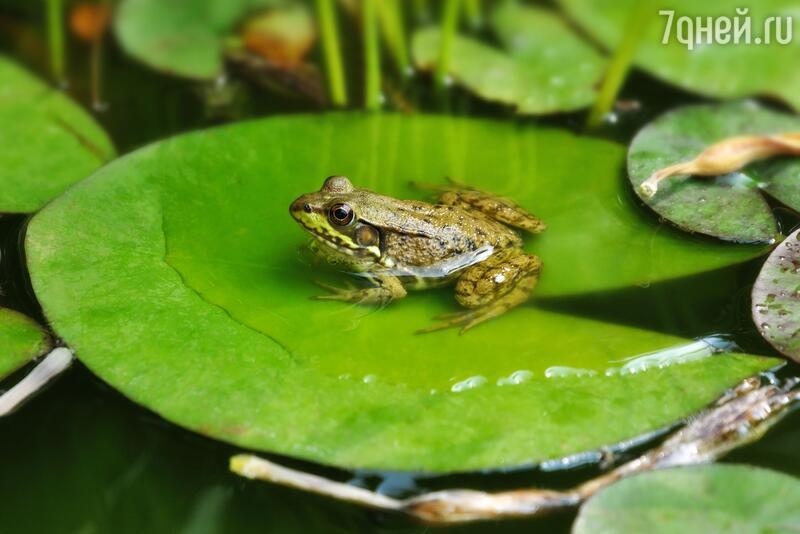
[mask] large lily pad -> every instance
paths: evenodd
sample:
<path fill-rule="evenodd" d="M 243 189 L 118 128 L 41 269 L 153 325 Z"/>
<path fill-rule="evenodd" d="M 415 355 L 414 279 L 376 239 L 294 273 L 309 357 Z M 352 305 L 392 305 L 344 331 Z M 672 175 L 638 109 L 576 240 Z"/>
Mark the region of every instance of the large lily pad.
<path fill-rule="evenodd" d="M 20 313 L 0 307 L 0 379 L 4 378 L 32 359 L 44 353 L 50 346 L 50 338 L 38 324 Z"/>
<path fill-rule="evenodd" d="M 685 230 L 709 235 L 732 241 L 770 243 L 778 236 L 778 226 L 764 195 L 769 195 L 796 210 L 800 210 L 800 159 L 785 158 L 753 164 L 739 172 L 714 178 L 672 177 L 661 183 L 655 197 L 644 197 L 638 187 L 654 172 L 673 164 L 691 160 L 707 147 L 725 138 L 755 134 L 772 134 L 800 130 L 800 117 L 772 111 L 752 102 L 737 102 L 720 105 L 702 105 L 688 106 L 666 113 L 641 130 L 631 144 L 628 159 L 629 177 L 636 191 L 653 210 Z"/>
<path fill-rule="evenodd" d="M 796 360 L 800 360 L 800 295 L 800 230 L 794 232 L 776 247 L 765 263 L 753 287 L 752 298 L 753 319 L 761 335 L 766 339 L 778 350 Z"/>
<path fill-rule="evenodd" d="M 665 0 L 652 5 L 649 18 L 640 22 L 647 25 L 634 60 L 638 67 L 672 84 L 693 92 L 713 97 L 732 98 L 754 95 L 768 95 L 782 99 L 796 109 L 800 109 L 800 81 L 793 70 L 784 66 L 800 63 L 800 48 L 794 43 L 784 45 L 777 42 L 773 24 L 771 44 L 763 44 L 765 20 L 769 17 L 792 17 L 795 37 L 800 31 L 796 0 L 766 0 L 743 2 L 736 0 L 712 0 L 701 2 L 690 0 Z M 640 0 L 559 0 L 559 3 L 580 26 L 609 49 L 615 49 L 621 41 L 621 37 L 628 29 L 631 14 Z M 746 8 L 747 12 L 738 18 L 741 24 L 750 19 L 753 28 L 751 43 L 715 42 L 696 43 L 691 49 L 676 38 L 679 17 L 702 18 L 704 25 L 707 17 L 717 20 L 723 17 L 737 18 L 738 8 Z M 674 11 L 674 19 L 668 44 L 662 44 L 667 20 L 659 11 Z M 788 26 L 784 23 L 784 33 Z"/>
<path fill-rule="evenodd" d="M 638 532 L 665 533 L 704 532 L 794 532 L 800 523 L 800 479 L 778 472 L 741 465 L 709 465 L 652 472 L 627 479 L 611 486 L 587 502 L 582 508 L 573 528 L 573 534 L 605 534 Z"/>
<path fill-rule="evenodd" d="M 113 156 L 114 150 L 106 134 L 88 114 L 63 94 L 51 88 L 8 59 L 0 57 L 0 130 L 0 212 L 30 212 L 38 209 L 73 183 L 85 177 Z"/>
<path fill-rule="evenodd" d="M 521 5 L 515 2 L 503 2 L 492 14 L 492 25 L 504 48 L 499 49 L 470 37 L 456 35 L 452 46 L 449 73 L 457 82 L 484 99 L 511 105 L 521 114 L 542 114 L 580 109 L 590 104 L 596 97 L 595 87 L 602 75 L 605 60 L 594 48 L 579 37 L 557 15 L 546 9 Z M 415 64 L 421 69 L 432 70 L 439 61 L 440 31 L 429 27 L 415 34 L 412 46 Z"/>
<path fill-rule="evenodd" d="M 619 360 L 686 343 L 687 339 L 553 313 L 528 305 L 461 336 L 455 331 L 415 335 L 436 314 L 453 308 L 451 291 L 417 293 L 384 309 L 308 300 L 325 269 L 302 262 L 297 249 L 307 238 L 286 213 L 297 194 L 319 188 L 323 176 L 342 172 L 362 186 L 399 196 L 420 195 L 408 187 L 408 180 L 435 181 L 447 176 L 510 195 L 547 220 L 549 230 L 530 244 L 546 263 L 540 293 L 553 296 L 640 284 L 720 267 L 761 253 L 757 247 L 695 242 L 663 230 L 620 198 L 623 148 L 559 131 L 447 117 L 335 114 L 273 118 L 183 136 L 145 148 L 114 162 L 55 201 L 30 222 L 26 245 L 34 288 L 53 327 L 92 370 L 133 399 L 187 428 L 246 446 L 344 466 L 443 471 L 520 465 L 577 453 L 653 431 L 695 411 L 742 378 L 779 363 L 775 360 L 738 355 L 715 355 L 702 343 L 629 361 Z"/>
<path fill-rule="evenodd" d="M 234 33 L 236 24 L 249 13 L 258 9 L 282 3 L 282 0 L 227 0 L 223 2 L 216 0 L 189 1 L 185 0 L 123 0 L 117 9 L 115 20 L 115 29 L 123 49 L 137 59 L 156 69 L 180 76 L 199 79 L 214 79 L 222 73 L 225 38 Z"/>

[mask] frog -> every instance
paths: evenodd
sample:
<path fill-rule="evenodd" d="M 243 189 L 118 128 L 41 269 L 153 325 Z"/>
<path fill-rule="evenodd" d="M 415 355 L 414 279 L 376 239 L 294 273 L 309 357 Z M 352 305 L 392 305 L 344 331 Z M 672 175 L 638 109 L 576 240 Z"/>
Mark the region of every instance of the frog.
<path fill-rule="evenodd" d="M 539 257 L 524 251 L 522 233 L 538 234 L 546 229 L 544 222 L 511 200 L 451 180 L 445 185 L 411 184 L 419 188 L 436 192 L 436 198 L 431 202 L 398 199 L 356 187 L 346 176 L 334 175 L 326 178 L 319 191 L 302 195 L 290 204 L 289 213 L 310 236 L 315 254 L 341 270 L 365 279 L 366 287 L 351 284 L 341 287 L 317 282 L 328 293 L 311 298 L 383 306 L 405 297 L 409 292 L 454 284 L 455 300 L 465 309 L 438 316 L 432 325 L 417 331 L 426 333 L 448 328 L 458 328 L 463 333 L 524 303 L 531 297 L 540 277 L 542 262 Z"/>

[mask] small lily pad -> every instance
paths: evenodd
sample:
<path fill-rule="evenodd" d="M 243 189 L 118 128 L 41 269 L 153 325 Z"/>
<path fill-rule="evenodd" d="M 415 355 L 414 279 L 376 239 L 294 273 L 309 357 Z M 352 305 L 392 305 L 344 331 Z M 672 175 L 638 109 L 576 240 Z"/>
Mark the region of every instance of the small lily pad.
<path fill-rule="evenodd" d="M 752 293 L 752 307 L 753 319 L 761 335 L 782 353 L 800 361 L 800 229 L 787 237 L 779 244 L 767 259 L 755 283 Z"/>
<path fill-rule="evenodd" d="M 741 2 L 737 0 L 664 0 L 651 3 L 649 16 L 640 23 L 647 26 L 634 59 L 635 65 L 655 76 L 678 87 L 706 96 L 730 99 L 759 95 L 777 98 L 800 110 L 800 80 L 794 70 L 785 66 L 800 64 L 800 48 L 796 43 L 782 44 L 777 41 L 774 23 L 770 30 L 771 39 L 769 45 L 765 41 L 765 26 L 769 17 L 780 17 L 784 36 L 793 22 L 795 39 L 800 32 L 797 0 L 780 0 Z M 628 28 L 631 15 L 642 0 L 557 0 L 567 13 L 580 27 L 610 50 L 616 49 Z M 695 43 L 692 48 L 678 41 L 678 20 L 685 16 L 696 30 L 700 26 L 694 21 L 699 17 L 704 25 L 713 23 L 723 29 L 720 19 L 727 18 L 731 25 L 747 23 L 752 25 L 750 43 L 742 36 L 739 43 L 733 42 L 733 37 L 727 42 L 718 42 L 726 36 L 716 37 L 715 27 L 711 27 L 711 34 L 717 42 L 709 42 L 710 38 L 693 32 L 691 36 Z M 672 10 L 674 17 L 667 44 L 663 43 L 668 17 L 659 13 Z M 687 36 L 688 27 L 681 23 L 683 37 Z M 736 15 L 741 8 L 745 8 L 742 15 Z"/>
<path fill-rule="evenodd" d="M 625 534 L 635 532 L 649 532 L 655 534 L 699 532 L 743 532 L 761 533 L 795 532 L 800 524 L 800 479 L 779 472 L 742 465 L 728 465 L 721 464 L 671 469 L 647 473 L 622 480 L 597 494 L 582 507 L 572 530 L 573 534 Z"/>
<path fill-rule="evenodd" d="M 449 73 L 455 81 L 484 99 L 514 106 L 520 114 L 542 114 L 575 110 L 588 106 L 596 96 L 595 87 L 602 75 L 605 60 L 594 48 L 576 35 L 558 15 L 547 9 L 522 5 L 515 2 L 504 2 L 492 13 L 492 27 L 502 45 L 502 50 L 477 39 L 460 35 L 454 38 Z M 439 61 L 440 45 L 440 31 L 429 27 L 416 33 L 412 45 L 414 60 L 418 68 L 432 71 Z"/>
<path fill-rule="evenodd" d="M 636 285 L 704 271 L 753 257 L 761 248 L 697 242 L 663 230 L 621 198 L 624 151 L 619 145 L 552 129 L 440 116 L 343 113 L 269 118 L 193 133 L 152 145 L 117 160 L 54 201 L 31 221 L 25 242 L 33 286 L 51 325 L 90 369 L 131 398 L 186 428 L 240 445 L 342 466 L 444 472 L 528 464 L 593 450 L 657 430 L 699 410 L 739 380 L 779 364 L 780 360 L 719 353 L 700 341 L 523 306 L 460 337 L 455 330 L 416 336 L 437 314 L 455 309 L 451 290 L 416 292 L 384 309 L 310 300 L 316 278 L 343 285 L 345 276 L 303 261 L 298 249 L 309 239 L 286 212 L 298 194 L 318 189 L 327 174 L 348 174 L 357 185 L 401 198 L 424 197 L 408 181 L 444 181 L 444 176 L 510 196 L 542 217 L 550 226 L 528 244 L 545 262 L 540 294 L 554 296 Z"/>
<path fill-rule="evenodd" d="M 0 212 L 22 213 L 35 211 L 75 182 L 85 177 L 114 156 L 114 150 L 108 136 L 89 114 L 60 92 L 51 88 L 5 57 L 0 56 L 0 124 L 4 124 L 0 131 Z"/>
<path fill-rule="evenodd" d="M 235 27 L 247 14 L 263 8 L 281 4 L 283 0 L 227 0 L 223 2 L 212 0 L 183 1 L 145 0 L 123 0 L 118 7 L 115 19 L 115 30 L 123 49 L 137 59 L 153 68 L 179 76 L 204 80 L 214 79 L 222 73 L 225 38 L 235 33 Z"/>
<path fill-rule="evenodd" d="M 36 322 L 17 312 L 4 308 L 0 308 L 0 379 L 7 376 L 29 361 L 47 351 L 50 347 L 51 340 L 49 336 Z"/>
<path fill-rule="evenodd" d="M 755 163 L 738 172 L 714 178 L 676 176 L 663 181 L 654 197 L 648 198 L 641 193 L 639 186 L 654 172 L 670 165 L 690 160 L 709 146 L 726 138 L 751 134 L 770 134 L 800 131 L 800 117 L 772 111 L 753 102 L 746 101 L 716 105 L 699 105 L 687 106 L 664 114 L 641 130 L 631 144 L 628 156 L 629 178 L 639 196 L 657 213 L 684 230 L 708 235 L 729 241 L 755 243 L 772 243 L 779 233 L 776 221 L 764 196 L 768 195 L 796 210 L 800 209 L 800 158 L 783 158 Z"/>

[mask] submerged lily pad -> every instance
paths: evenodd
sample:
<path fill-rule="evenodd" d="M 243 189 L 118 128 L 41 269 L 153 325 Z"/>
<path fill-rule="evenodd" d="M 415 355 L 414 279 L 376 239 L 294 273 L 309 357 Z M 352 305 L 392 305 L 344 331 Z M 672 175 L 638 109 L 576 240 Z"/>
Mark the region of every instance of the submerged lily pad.
<path fill-rule="evenodd" d="M 115 20 L 115 30 L 123 49 L 132 56 L 153 68 L 184 77 L 209 80 L 216 78 L 222 73 L 225 38 L 235 33 L 235 27 L 247 14 L 262 8 L 282 4 L 283 0 L 228 0 L 221 2 L 217 0 L 174 1 L 154 0 L 123 0 L 117 9 Z"/>
<path fill-rule="evenodd" d="M 606 534 L 640 532 L 650 532 L 654 534 L 692 532 L 794 532 L 800 524 L 800 479 L 779 472 L 742 465 L 725 465 L 724 464 L 662 470 L 635 476 L 616 483 L 589 500 L 581 509 L 572 531 L 575 534 Z"/>
<path fill-rule="evenodd" d="M 521 114 L 542 114 L 580 109 L 590 104 L 596 97 L 595 87 L 602 75 L 605 60 L 594 48 L 579 37 L 557 15 L 546 9 L 521 5 L 514 2 L 503 2 L 492 14 L 492 26 L 504 49 L 499 49 L 470 37 L 456 36 L 452 45 L 449 74 L 459 83 L 482 98 L 514 106 Z M 440 31 L 429 27 L 416 33 L 412 45 L 414 60 L 418 68 L 432 71 L 439 61 Z"/>
<path fill-rule="evenodd" d="M 782 353 L 800 361 L 800 287 L 800 230 L 793 233 L 777 246 L 765 263 L 754 285 L 752 295 L 752 305 L 753 319 L 761 335 Z"/>
<path fill-rule="evenodd" d="M 649 15 L 638 22 L 647 26 L 634 59 L 634 64 L 649 73 L 676 86 L 706 96 L 722 98 L 736 98 L 755 95 L 776 97 L 800 110 L 800 80 L 792 69 L 785 66 L 800 63 L 800 48 L 795 43 L 783 44 L 777 42 L 774 19 L 770 28 L 771 43 L 765 44 L 765 24 L 768 17 L 781 17 L 783 37 L 788 29 L 786 17 L 793 21 L 795 37 L 800 32 L 797 2 L 793 0 L 774 0 L 744 3 L 737 0 L 709 0 L 702 2 L 691 0 L 666 0 L 651 4 Z M 611 51 L 615 49 L 628 29 L 630 17 L 641 0 L 557 0 L 577 24 Z M 677 40 L 679 17 L 687 17 L 694 25 L 696 17 L 702 17 L 703 26 L 708 19 L 718 21 L 724 17 L 737 20 L 738 25 L 746 21 L 753 26 L 749 44 L 741 37 L 738 44 L 731 38 L 725 43 L 724 24 L 716 22 L 722 28 L 718 38 L 713 27 L 711 33 L 718 42 L 710 42 L 708 37 L 702 36 L 703 42 L 697 42 L 696 32 L 691 37 L 695 43 L 691 48 Z M 667 16 L 658 14 L 663 11 L 674 11 L 674 17 L 667 44 L 662 44 L 667 23 Z M 681 35 L 687 36 L 688 28 L 683 21 Z M 745 14 L 738 16 L 736 11 L 741 8 L 747 8 Z"/>
<path fill-rule="evenodd" d="M 36 210 L 75 182 L 83 178 L 114 156 L 114 150 L 108 137 L 91 116 L 60 92 L 51 88 L 5 57 L 0 56 L 0 122 L 3 126 L 0 131 L 0 212 L 30 212 Z"/>
<path fill-rule="evenodd" d="M 673 164 L 690 160 L 709 146 L 725 138 L 753 134 L 772 134 L 800 130 L 800 117 L 772 111 L 752 102 L 737 102 L 720 105 L 698 105 L 683 107 L 659 117 L 640 131 L 631 144 L 628 157 L 628 169 L 630 180 L 640 197 L 657 213 L 687 231 L 702 233 L 730 241 L 760 243 L 772 243 L 778 234 L 777 223 L 764 196 L 768 195 L 796 210 L 800 210 L 800 159 L 781 158 L 753 164 L 738 172 L 714 178 L 676 176 L 663 181 L 654 197 L 646 199 L 638 188 L 653 172 Z"/>
<path fill-rule="evenodd" d="M 693 241 L 663 230 L 621 198 L 624 149 L 608 142 L 576 137 L 562 131 L 448 117 L 334 114 L 273 118 L 195 133 L 152 145 L 114 162 L 52 203 L 30 222 L 26 246 L 34 289 L 51 324 L 89 368 L 130 397 L 184 427 L 245 446 L 343 466 L 434 471 L 448 471 L 521 465 L 588 451 L 664 427 L 697 410 L 744 377 L 778 364 L 778 360 L 738 355 L 715 355 L 706 344 L 663 334 L 552 313 L 527 305 L 459 337 L 456 331 L 414 335 L 438 313 L 454 309 L 452 290 L 418 292 L 383 309 L 309 300 L 317 291 L 312 281 L 326 275 L 324 267 L 302 263 L 298 249 L 308 238 L 287 214 L 288 205 L 301 193 L 318 189 L 325 175 L 346 174 L 358 185 L 402 198 L 422 194 L 409 188 L 408 181 L 441 181 L 447 176 L 510 196 L 543 217 L 550 228 L 528 244 L 545 262 L 540 295 L 556 296 L 646 283 L 716 268 L 760 254 L 760 248 Z M 344 275 L 330 274 L 329 282 L 342 284 Z"/>
<path fill-rule="evenodd" d="M 29 361 L 47 351 L 50 346 L 50 339 L 47 333 L 36 323 L 20 313 L 4 308 L 0 308 L 0 380 L 10 374 Z"/>

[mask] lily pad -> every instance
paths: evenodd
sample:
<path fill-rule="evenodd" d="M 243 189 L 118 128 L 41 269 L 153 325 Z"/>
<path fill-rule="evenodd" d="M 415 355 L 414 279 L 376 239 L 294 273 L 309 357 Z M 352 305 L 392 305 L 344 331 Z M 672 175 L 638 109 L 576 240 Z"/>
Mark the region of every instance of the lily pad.
<path fill-rule="evenodd" d="M 800 81 L 793 71 L 784 66 L 800 63 L 800 48 L 793 43 L 787 45 L 777 42 L 773 21 L 770 44 L 765 43 L 765 24 L 768 17 L 782 17 L 784 35 L 788 28 L 784 18 L 792 17 L 795 37 L 800 31 L 796 0 L 774 0 L 744 3 L 737 0 L 712 0 L 701 2 L 690 0 L 665 0 L 652 5 L 650 18 L 641 22 L 647 26 L 634 59 L 635 65 L 655 76 L 678 87 L 706 96 L 729 99 L 755 95 L 764 95 L 778 98 L 800 110 Z M 613 50 L 619 45 L 639 0 L 558 0 L 558 2 L 578 25 L 607 48 Z M 749 20 L 752 27 L 751 42 L 709 42 L 705 37 L 690 48 L 677 40 L 677 26 L 679 17 L 687 17 L 694 23 L 696 17 L 701 17 L 704 25 L 708 17 L 717 21 L 725 16 L 736 20 L 738 8 L 747 8 L 746 14 L 738 17 L 739 24 Z M 662 44 L 668 18 L 660 11 L 674 11 L 674 18 L 667 44 Z"/>
<path fill-rule="evenodd" d="M 4 126 L 0 132 L 0 212 L 33 212 L 75 182 L 85 177 L 114 156 L 114 150 L 107 135 L 88 113 L 60 92 L 51 88 L 5 57 L 0 56 L 0 121 Z"/>
<path fill-rule="evenodd" d="M 456 36 L 453 42 L 449 73 L 457 82 L 484 99 L 514 106 L 520 114 L 543 114 L 580 109 L 592 103 L 596 96 L 595 87 L 602 76 L 605 60 L 595 49 L 574 33 L 563 20 L 549 10 L 537 7 L 523 6 L 515 2 L 504 2 L 492 13 L 492 26 L 502 45 L 503 50 L 484 43 L 477 39 L 464 36 Z M 412 45 L 414 60 L 418 68 L 432 71 L 439 61 L 440 33 L 438 29 L 428 28 L 419 31 L 414 37 Z"/>
<path fill-rule="evenodd" d="M 782 353 L 800 361 L 800 340 L 797 335 L 800 330 L 800 230 L 794 232 L 776 247 L 765 263 L 754 285 L 752 295 L 752 305 L 753 319 L 761 335 Z"/>
<path fill-rule="evenodd" d="M 773 243 L 778 233 L 778 226 L 764 195 L 768 195 L 796 210 L 800 210 L 800 158 L 785 158 L 755 163 L 738 172 L 714 178 L 673 177 L 661 183 L 655 197 L 645 198 L 638 187 L 655 171 L 676 163 L 690 160 L 710 145 L 729 137 L 753 134 L 772 134 L 800 130 L 800 117 L 772 111 L 753 102 L 746 101 L 717 105 L 701 105 L 687 106 L 664 114 L 641 130 L 631 144 L 628 157 L 628 169 L 630 180 L 640 197 L 657 213 L 687 231 L 705 234 L 729 241 L 759 243 Z"/>
<path fill-rule="evenodd" d="M 20 313 L 4 308 L 0 308 L 0 379 L 7 376 L 29 361 L 47 351 L 50 347 L 50 339 L 47 333 L 36 323 Z"/>
<path fill-rule="evenodd" d="M 563 131 L 448 117 L 346 114 L 270 118 L 186 135 L 141 149 L 109 165 L 56 200 L 29 223 L 26 245 L 33 286 L 51 324 L 90 369 L 137 402 L 190 429 L 244 446 L 342 466 L 443 472 L 534 463 L 591 450 L 656 430 L 696 411 L 744 377 L 779 364 L 779 360 L 712 352 L 706 344 L 659 333 L 558 314 L 527 305 L 459 337 L 456 331 L 414 335 L 438 313 L 454 309 L 452 290 L 420 292 L 382 309 L 308 300 L 326 269 L 303 262 L 297 249 L 308 239 L 286 212 L 298 194 L 317 189 L 327 174 L 348 174 L 358 185 L 404 198 L 422 194 L 409 188 L 408 181 L 437 181 L 448 175 L 479 187 L 507 194 L 544 218 L 550 229 L 529 243 L 546 264 L 540 293 L 553 296 L 639 284 L 695 273 L 744 260 L 761 252 L 761 248 L 697 242 L 663 230 L 620 198 L 624 150 L 616 144 L 578 137 Z M 328 273 L 328 282 L 341 284 L 343 275 Z"/>
<path fill-rule="evenodd" d="M 581 509 L 573 528 L 573 534 L 607 534 L 636 532 L 669 533 L 696 532 L 793 532 L 800 523 L 800 479 L 779 472 L 742 465 L 724 465 L 720 464 L 663 470 L 636 476 L 618 482 L 589 500 Z"/>
<path fill-rule="evenodd" d="M 123 0 L 118 7 L 115 19 L 115 29 L 122 48 L 130 55 L 155 69 L 183 77 L 206 80 L 214 79 L 222 73 L 225 38 L 235 33 L 235 26 L 249 13 L 263 8 L 281 4 L 283 0 L 227 0 L 223 2 L 212 0 L 187 1 L 183 0 Z"/>

